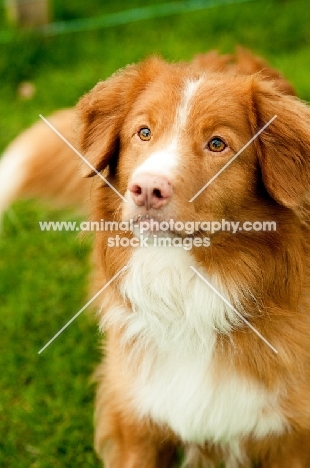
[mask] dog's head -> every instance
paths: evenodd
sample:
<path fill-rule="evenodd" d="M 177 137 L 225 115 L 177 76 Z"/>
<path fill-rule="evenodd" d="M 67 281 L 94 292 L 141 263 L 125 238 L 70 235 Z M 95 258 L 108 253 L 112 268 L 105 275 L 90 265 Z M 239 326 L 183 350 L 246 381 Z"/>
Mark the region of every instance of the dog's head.
<path fill-rule="evenodd" d="M 148 217 L 164 220 L 187 221 L 228 217 L 234 218 L 250 204 L 255 205 L 258 201 L 266 206 L 278 204 L 291 209 L 297 209 L 308 196 L 310 179 L 310 109 L 297 98 L 279 92 L 272 81 L 257 74 L 251 75 L 223 72 L 214 73 L 183 64 L 169 64 L 158 58 L 151 58 L 140 64 L 128 66 L 97 86 L 80 100 L 77 109 L 80 122 L 80 149 L 98 172 L 109 166 L 109 180 L 128 202 L 123 204 L 122 215 L 123 220 Z M 267 122 L 276 115 L 275 119 L 251 144 L 245 146 Z M 229 164 L 230 160 L 244 147 L 243 151 Z M 97 172 L 91 171 L 86 175 L 93 176 Z"/>

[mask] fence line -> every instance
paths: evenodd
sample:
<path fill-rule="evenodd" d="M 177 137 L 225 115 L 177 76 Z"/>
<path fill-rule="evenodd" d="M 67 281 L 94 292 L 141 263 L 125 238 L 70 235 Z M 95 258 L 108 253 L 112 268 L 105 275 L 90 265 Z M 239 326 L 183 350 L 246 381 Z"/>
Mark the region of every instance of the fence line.
<path fill-rule="evenodd" d="M 75 32 L 81 32 L 127 24 L 138 21 L 174 15 L 222 6 L 244 3 L 249 3 L 258 0 L 187 0 L 165 3 L 126 10 L 120 12 L 107 14 L 95 17 L 56 22 L 34 28 L 34 31 L 42 34 L 45 36 L 52 36 Z M 10 31 L 0 31 L 0 43 L 10 42 L 14 37 L 14 33 Z"/>

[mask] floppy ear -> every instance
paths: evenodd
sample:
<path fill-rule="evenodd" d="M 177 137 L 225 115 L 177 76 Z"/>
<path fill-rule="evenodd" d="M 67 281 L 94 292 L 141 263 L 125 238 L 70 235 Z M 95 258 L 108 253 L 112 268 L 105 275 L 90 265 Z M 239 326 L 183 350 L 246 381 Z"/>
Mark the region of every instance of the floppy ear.
<path fill-rule="evenodd" d="M 97 171 L 101 171 L 111 162 L 113 157 L 117 157 L 119 146 L 119 134 L 124 118 L 129 111 L 132 104 L 142 90 L 146 87 L 149 80 L 158 73 L 158 68 L 163 66 L 165 62 L 155 57 L 142 62 L 138 65 L 130 65 L 123 69 L 117 72 L 105 81 L 99 83 L 87 94 L 82 97 L 78 103 L 76 108 L 78 121 L 79 147 L 82 153 Z M 85 177 L 91 177 L 97 174 L 95 171 L 90 169 L 85 164 Z"/>
<path fill-rule="evenodd" d="M 296 93 L 293 87 L 284 77 L 279 71 L 270 66 L 268 62 L 264 59 L 254 54 L 250 51 L 240 46 L 237 46 L 234 58 L 233 70 L 240 73 L 251 75 L 255 73 L 259 73 L 259 76 L 263 78 L 272 82 L 277 90 L 284 94 L 295 96 Z"/>
<path fill-rule="evenodd" d="M 279 203 L 289 208 L 295 208 L 299 206 L 310 192 L 310 108 L 298 98 L 282 94 L 275 89 L 272 84 L 260 79 L 256 75 L 253 79 L 253 92 L 254 110 L 252 118 L 254 124 L 253 133 L 255 133 L 267 123 L 273 116 L 277 115 L 276 119 L 265 129 L 255 141 L 264 184 L 270 195 Z"/>

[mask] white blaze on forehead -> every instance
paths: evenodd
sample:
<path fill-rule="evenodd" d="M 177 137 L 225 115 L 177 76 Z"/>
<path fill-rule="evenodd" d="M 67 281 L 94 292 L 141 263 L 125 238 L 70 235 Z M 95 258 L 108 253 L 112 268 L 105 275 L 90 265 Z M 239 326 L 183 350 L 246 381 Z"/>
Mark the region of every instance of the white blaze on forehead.
<path fill-rule="evenodd" d="M 193 98 L 197 91 L 201 83 L 201 78 L 193 81 L 191 80 L 186 82 L 185 88 L 183 94 L 181 103 L 177 110 L 176 118 L 175 122 L 175 126 L 177 130 L 181 130 L 186 124 L 192 106 L 191 106 Z"/>
<path fill-rule="evenodd" d="M 178 163 L 179 135 L 186 124 L 191 108 L 193 98 L 201 82 L 201 78 L 196 80 L 189 80 L 186 82 L 181 95 L 180 102 L 177 108 L 174 120 L 171 124 L 171 138 L 168 144 L 167 144 L 160 149 L 150 154 L 148 158 L 134 171 L 133 176 L 140 173 L 151 173 L 164 175 L 170 177 Z"/>

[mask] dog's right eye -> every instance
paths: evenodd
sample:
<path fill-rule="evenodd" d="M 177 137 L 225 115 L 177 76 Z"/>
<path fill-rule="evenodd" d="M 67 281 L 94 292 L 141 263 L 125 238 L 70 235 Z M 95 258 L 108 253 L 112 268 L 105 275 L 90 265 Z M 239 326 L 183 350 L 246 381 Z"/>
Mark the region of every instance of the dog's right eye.
<path fill-rule="evenodd" d="M 142 127 L 137 133 L 140 139 L 144 141 L 149 141 L 151 138 L 151 130 L 147 127 Z"/>
<path fill-rule="evenodd" d="M 207 146 L 210 151 L 215 152 L 222 152 L 227 146 L 227 144 L 219 137 L 214 137 L 209 141 Z"/>

